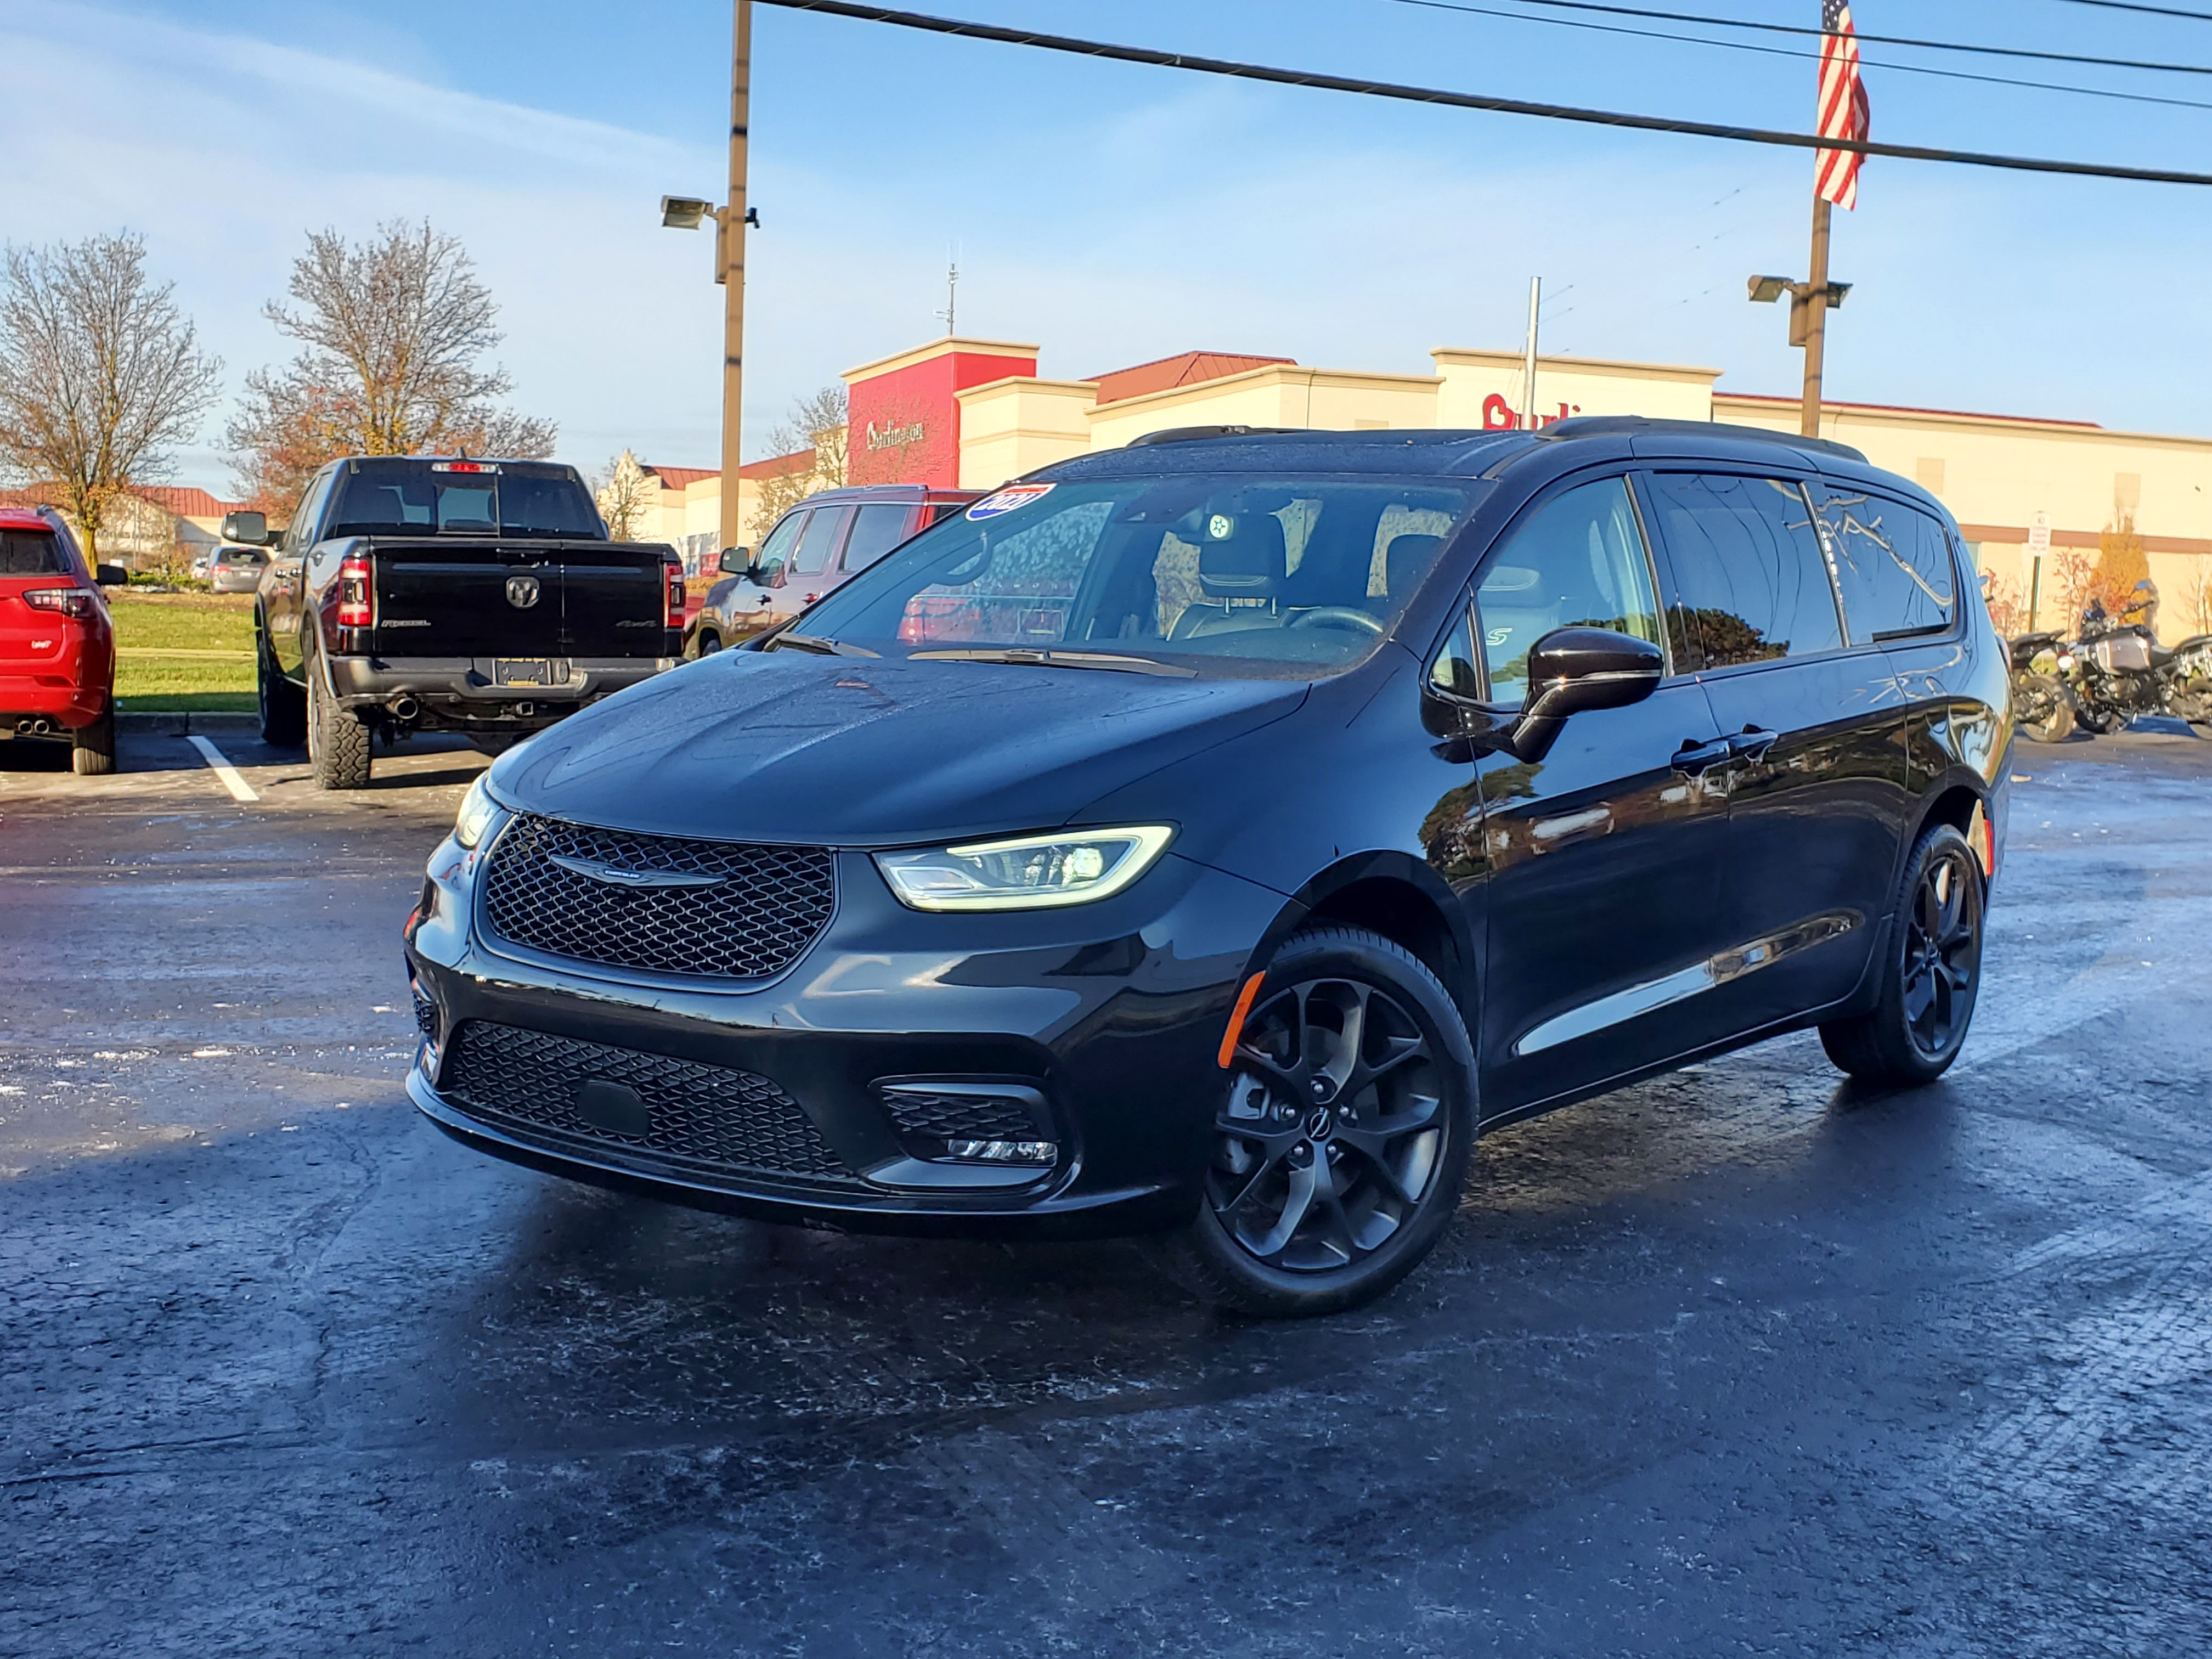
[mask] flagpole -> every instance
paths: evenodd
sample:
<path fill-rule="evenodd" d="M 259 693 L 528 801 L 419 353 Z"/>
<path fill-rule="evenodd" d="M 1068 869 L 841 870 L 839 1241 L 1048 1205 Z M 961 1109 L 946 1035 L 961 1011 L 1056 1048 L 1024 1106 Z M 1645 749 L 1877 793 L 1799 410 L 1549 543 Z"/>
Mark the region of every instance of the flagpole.
<path fill-rule="evenodd" d="M 1811 267 L 1806 294 L 1803 391 L 1801 411 L 1801 436 L 1820 436 L 1826 313 L 1829 289 L 1829 251 L 1832 204 L 1815 189 L 1812 230 Z"/>

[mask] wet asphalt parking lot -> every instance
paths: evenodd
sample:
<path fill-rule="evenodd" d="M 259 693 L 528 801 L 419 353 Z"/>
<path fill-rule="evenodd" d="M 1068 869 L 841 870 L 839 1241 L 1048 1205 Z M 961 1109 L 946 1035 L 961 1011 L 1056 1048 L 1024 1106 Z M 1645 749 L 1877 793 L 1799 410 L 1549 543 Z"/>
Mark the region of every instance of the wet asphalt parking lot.
<path fill-rule="evenodd" d="M 382 758 L 372 790 L 321 796 L 300 757 L 218 736 L 255 801 L 238 801 L 184 738 L 127 736 L 120 776 L 75 779 L 62 752 L 0 750 L 0 1655 L 662 1654 L 2184 1655 L 2212 1648 L 2212 743 L 2141 732 L 2017 753 L 2013 821 L 1975 1032 L 1948 1079 L 1909 1095 L 1857 1095 L 1802 1036 L 1589 1103 L 1485 1139 L 1461 1218 L 1426 1269 L 1371 1310 L 1320 1323 L 1251 1325 L 1209 1315 L 1119 1244 L 1011 1248 L 805 1234 L 608 1194 L 477 1158 L 419 1121 L 400 1086 L 413 1040 L 397 933 L 477 756 L 446 749 Z"/>

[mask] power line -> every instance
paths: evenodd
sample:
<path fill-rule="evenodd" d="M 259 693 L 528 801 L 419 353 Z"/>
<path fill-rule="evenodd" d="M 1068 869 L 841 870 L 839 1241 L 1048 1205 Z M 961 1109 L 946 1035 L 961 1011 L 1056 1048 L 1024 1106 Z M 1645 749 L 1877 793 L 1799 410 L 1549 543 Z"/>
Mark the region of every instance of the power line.
<path fill-rule="evenodd" d="M 1360 79 L 1107 43 L 920 14 L 845 0 L 761 0 L 761 3 L 947 35 L 1042 49 L 1097 58 L 1431 105 L 1795 149 L 1848 150 L 1865 155 L 2055 174 L 2211 186 L 2212 174 L 1825 137 L 1819 135 L 1597 110 Z"/>
<path fill-rule="evenodd" d="M 1818 62 L 1821 54 L 1793 48 L 1725 40 L 1574 19 L 1541 16 L 1442 0 L 1395 0 L 1395 3 L 1534 24 L 1705 46 L 1715 48 Z M 2212 109 L 2212 101 L 1989 75 L 1884 60 L 1865 59 L 1864 67 L 1987 84 L 2043 90 L 2192 109 Z"/>
<path fill-rule="evenodd" d="M 1892 45 L 1927 50 L 2073 64 L 2089 66 L 2212 76 L 2212 65 L 2179 64 L 2144 60 L 2113 58 L 2033 49 L 1862 33 L 1856 34 L 1861 44 Z M 1821 28 L 1662 10 L 1589 0 L 1520 0 L 1521 3 L 1553 9 L 1598 13 L 1803 37 L 1820 37 L 1826 33 Z M 1475 9 L 1448 0 L 1395 0 L 1398 3 L 1453 11 Z"/>
<path fill-rule="evenodd" d="M 2133 3 L 2130 0 L 2064 0 L 2064 3 L 2137 13 L 2212 22 L 2212 13 Z"/>

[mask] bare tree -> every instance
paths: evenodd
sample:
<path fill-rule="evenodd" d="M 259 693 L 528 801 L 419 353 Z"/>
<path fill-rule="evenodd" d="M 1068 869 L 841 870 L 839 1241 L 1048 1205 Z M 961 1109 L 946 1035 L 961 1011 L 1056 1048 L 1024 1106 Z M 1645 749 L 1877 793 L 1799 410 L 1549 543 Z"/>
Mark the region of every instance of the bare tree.
<path fill-rule="evenodd" d="M 392 222 L 357 247 L 333 229 L 309 234 L 307 252 L 295 263 L 289 289 L 294 307 L 271 301 L 264 313 L 279 331 L 306 348 L 289 366 L 248 374 L 246 396 L 228 429 L 228 442 L 242 455 L 241 483 L 255 499 L 288 504 L 323 461 L 345 453 L 401 454 L 443 450 L 538 459 L 551 453 L 556 435 L 553 423 L 501 409 L 495 401 L 512 389 L 507 374 L 481 362 L 500 342 L 495 305 L 459 240 L 431 228 Z"/>
<path fill-rule="evenodd" d="M 100 533 L 132 485 L 158 477 L 167 465 L 168 449 L 193 437 L 216 394 L 221 363 L 199 351 L 194 330 L 173 301 L 173 284 L 151 285 L 145 272 L 143 240 L 128 234 L 41 248 L 7 247 L 0 295 L 0 465 L 23 481 L 46 486 L 77 525 L 88 556 L 97 560 Z"/>
<path fill-rule="evenodd" d="M 787 418 L 769 434 L 769 445 L 777 455 L 811 453 L 814 464 L 763 481 L 752 518 L 756 544 L 785 510 L 817 491 L 844 485 L 848 473 L 848 393 L 840 382 L 796 400 Z"/>
<path fill-rule="evenodd" d="M 627 450 L 608 463 L 595 482 L 595 501 L 613 541 L 635 540 L 636 532 L 658 494 L 658 483 L 636 460 L 633 453 Z"/>

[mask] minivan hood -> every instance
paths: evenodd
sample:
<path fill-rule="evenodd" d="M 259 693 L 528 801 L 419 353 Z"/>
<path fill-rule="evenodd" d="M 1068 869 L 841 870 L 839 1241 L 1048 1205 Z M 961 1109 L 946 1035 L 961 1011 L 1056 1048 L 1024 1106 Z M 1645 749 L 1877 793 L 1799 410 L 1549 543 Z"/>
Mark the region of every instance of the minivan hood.
<path fill-rule="evenodd" d="M 1153 771 L 1287 715 L 1306 697 L 1308 685 L 1294 681 L 1173 678 L 1120 672 L 741 651 L 723 653 L 661 676 L 573 716 L 503 757 L 490 774 L 493 793 L 511 806 L 605 827 L 707 838 L 851 846 L 899 845 L 1060 825 L 1091 802 Z"/>

